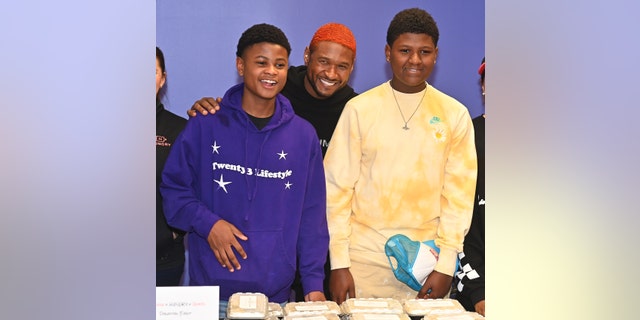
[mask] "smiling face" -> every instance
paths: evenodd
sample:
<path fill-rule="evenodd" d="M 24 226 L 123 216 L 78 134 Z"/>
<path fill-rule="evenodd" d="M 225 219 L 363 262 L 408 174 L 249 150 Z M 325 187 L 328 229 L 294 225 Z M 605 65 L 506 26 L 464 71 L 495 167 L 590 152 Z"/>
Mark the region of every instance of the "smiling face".
<path fill-rule="evenodd" d="M 346 86 L 354 66 L 354 52 L 350 49 L 338 43 L 329 41 L 322 41 L 317 43 L 314 47 L 305 49 L 304 57 L 305 65 L 307 65 L 307 72 L 304 81 L 305 88 L 310 95 L 318 99 L 325 99 L 333 95 L 338 90 Z"/>
<path fill-rule="evenodd" d="M 244 78 L 245 88 L 245 96 L 250 95 L 257 99 L 268 100 L 272 100 L 283 89 L 286 82 L 288 63 L 288 53 L 286 49 L 280 45 L 267 42 L 260 42 L 246 48 L 241 57 L 236 58 L 236 65 L 239 75 Z"/>
<path fill-rule="evenodd" d="M 390 63 L 393 74 L 393 78 L 390 83 L 394 89 L 405 93 L 414 93 L 419 92 L 425 88 L 425 82 L 432 72 L 437 58 L 438 50 L 431 36 L 424 33 L 402 33 L 398 37 L 392 44 L 392 46 L 385 45 L 385 55 Z"/>

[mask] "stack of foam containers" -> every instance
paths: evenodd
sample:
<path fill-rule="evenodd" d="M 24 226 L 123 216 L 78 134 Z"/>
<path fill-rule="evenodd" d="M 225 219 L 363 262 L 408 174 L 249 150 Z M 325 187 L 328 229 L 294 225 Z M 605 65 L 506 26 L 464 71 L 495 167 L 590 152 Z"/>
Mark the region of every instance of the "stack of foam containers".
<path fill-rule="evenodd" d="M 474 312 L 467 312 L 461 304 L 456 299 L 444 298 L 442 299 L 410 299 L 403 302 L 403 308 L 406 314 L 413 320 L 465 320 L 484 319 L 481 315 Z"/>
<path fill-rule="evenodd" d="M 410 320 L 408 316 L 404 313 L 402 306 L 399 301 L 391 298 L 350 298 L 343 302 L 341 306 L 342 312 L 348 316 L 352 320 Z"/>
<path fill-rule="evenodd" d="M 267 319 L 268 313 L 268 299 L 265 294 L 259 293 L 239 292 L 233 294 L 229 299 L 227 309 L 227 319 Z"/>
<path fill-rule="evenodd" d="M 316 301 L 314 302 L 290 302 L 285 305 L 284 310 L 284 320 L 340 320 L 341 309 L 334 301 Z"/>

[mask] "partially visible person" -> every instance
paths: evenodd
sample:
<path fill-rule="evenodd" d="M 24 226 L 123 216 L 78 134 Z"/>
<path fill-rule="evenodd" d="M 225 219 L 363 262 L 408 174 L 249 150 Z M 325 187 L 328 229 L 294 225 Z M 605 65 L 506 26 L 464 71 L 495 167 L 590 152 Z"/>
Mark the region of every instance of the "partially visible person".
<path fill-rule="evenodd" d="M 456 298 L 468 311 L 474 311 L 484 316 L 485 312 L 485 239 L 484 233 L 485 227 L 485 177 L 484 173 L 485 159 L 485 146 L 484 142 L 485 122 L 485 113 L 473 119 L 475 135 L 475 141 L 478 163 L 478 171 L 476 191 L 472 222 L 468 233 L 465 238 L 463 252 L 459 254 L 461 268 L 456 275 L 457 280 L 456 289 L 457 289 Z M 484 101 L 485 89 L 484 79 L 485 77 L 485 60 L 484 57 L 478 71 L 480 78 L 483 99 Z"/>
<path fill-rule="evenodd" d="M 343 24 L 331 22 L 323 25 L 316 30 L 309 44 L 304 51 L 304 65 L 289 67 L 287 80 L 282 94 L 289 99 L 296 114 L 310 122 L 314 127 L 318 136 L 323 155 L 325 154 L 337 122 L 347 101 L 357 95 L 353 89 L 347 84 L 353 70 L 356 56 L 356 41 L 350 29 Z M 203 115 L 212 114 L 219 110 L 219 101 L 210 97 L 205 97 L 195 102 L 187 114 L 192 118 L 199 113 Z M 325 296 L 330 297 L 329 289 L 330 261 L 326 262 L 324 279 Z M 304 300 L 298 276 L 296 277 L 293 287 L 296 302 Z"/>
<path fill-rule="evenodd" d="M 169 153 L 170 148 L 186 124 L 187 120 L 166 110 L 161 102 L 163 87 L 166 81 L 166 72 L 164 55 L 160 48 L 156 47 L 156 160 L 156 286 L 178 286 L 184 270 L 185 258 L 185 248 L 183 242 L 184 232 L 168 225 L 163 210 L 163 199 L 159 189 L 162 171 Z"/>
<path fill-rule="evenodd" d="M 284 303 L 288 301 L 298 261 L 306 301 L 325 301 L 322 284 L 328 247 L 328 233 L 326 221 L 326 190 L 321 152 L 314 129 L 308 122 L 295 115 L 289 101 L 280 94 L 286 82 L 289 55 L 291 50 L 287 37 L 279 28 L 269 24 L 257 24 L 246 30 L 239 39 L 236 54 L 236 69 L 244 81 L 230 88 L 223 97 L 220 109 L 214 117 L 190 117 L 186 127 L 175 142 L 164 169 L 161 190 L 164 197 L 165 214 L 170 225 L 188 231 L 190 285 L 215 285 L 220 287 L 220 318 L 224 317 L 229 297 L 235 292 L 259 292 L 265 294 L 271 302 Z"/>
<path fill-rule="evenodd" d="M 396 13 L 387 30 L 385 53 L 393 74 L 392 79 L 359 95 L 348 102 L 337 125 L 324 160 L 327 185 L 327 205 L 330 236 L 330 255 L 332 271 L 330 281 L 331 295 L 338 304 L 349 298 L 370 298 L 383 297 L 401 300 L 416 298 L 442 298 L 448 296 L 457 262 L 457 254 L 463 250 L 463 241 L 471 221 L 477 166 L 472 123 L 467 108 L 458 101 L 435 88 L 426 82 L 434 67 L 438 53 L 439 30 L 431 14 L 419 8 L 412 8 Z M 385 241 L 398 233 L 418 241 L 434 240 L 440 250 L 438 262 L 418 292 L 395 278 L 384 250 Z"/>
<path fill-rule="evenodd" d="M 315 32 L 309 45 L 304 49 L 304 66 L 289 66 L 287 81 L 282 94 L 289 99 L 296 114 L 308 121 L 315 127 L 324 156 L 337 122 L 347 101 L 358 94 L 347 84 L 354 67 L 356 55 L 356 41 L 350 29 L 344 24 L 332 22 L 323 25 Z M 187 114 L 192 117 L 199 113 L 203 115 L 216 112 L 219 108 L 219 101 L 210 97 L 205 97 L 195 102 Z"/>

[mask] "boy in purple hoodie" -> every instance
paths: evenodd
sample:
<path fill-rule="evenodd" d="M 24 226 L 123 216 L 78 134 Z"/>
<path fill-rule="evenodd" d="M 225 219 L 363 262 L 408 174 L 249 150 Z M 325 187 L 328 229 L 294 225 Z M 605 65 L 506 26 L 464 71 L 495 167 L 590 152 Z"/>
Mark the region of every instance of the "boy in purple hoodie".
<path fill-rule="evenodd" d="M 288 40 L 281 30 L 269 24 L 257 24 L 246 30 L 240 38 L 237 47 L 236 69 L 244 82 L 230 88 L 224 95 L 222 107 L 215 117 L 194 117 L 189 120 L 184 130 L 174 143 L 163 172 L 161 190 L 164 199 L 165 215 L 170 225 L 188 232 L 190 286 L 215 285 L 220 287 L 221 314 L 231 294 L 238 292 L 260 292 L 265 294 L 271 302 L 283 303 L 288 300 L 298 261 L 306 301 L 323 301 L 323 268 L 327 254 L 329 240 L 326 217 L 326 195 L 322 154 L 314 128 L 305 120 L 295 115 L 289 101 L 280 94 L 287 80 L 288 58 L 291 50 Z"/>

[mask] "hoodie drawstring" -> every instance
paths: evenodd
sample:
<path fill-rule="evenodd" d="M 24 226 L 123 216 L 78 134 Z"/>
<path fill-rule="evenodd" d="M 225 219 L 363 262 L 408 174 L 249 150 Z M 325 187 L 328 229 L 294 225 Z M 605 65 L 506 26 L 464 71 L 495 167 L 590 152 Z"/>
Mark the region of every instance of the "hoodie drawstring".
<path fill-rule="evenodd" d="M 256 166 L 253 168 L 254 172 L 252 180 L 250 180 L 248 175 L 245 175 L 245 179 L 247 186 L 247 198 L 250 203 L 255 198 L 257 193 L 257 177 L 258 171 L 261 166 L 261 161 L 264 147 L 269 138 L 271 134 L 271 130 L 268 130 L 265 135 L 261 143 L 259 150 Z M 245 133 L 245 141 L 244 145 L 245 149 L 245 167 L 250 168 L 250 165 L 247 157 L 249 153 L 248 147 L 249 137 L 249 126 L 246 126 Z M 249 211 L 248 209 L 244 218 L 247 222 L 249 218 Z M 253 186 L 250 186 L 250 181 L 253 181 Z M 247 121 L 251 122 L 250 121 L 247 117 Z"/>

